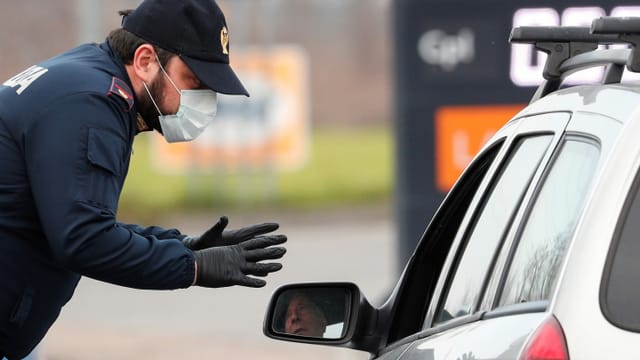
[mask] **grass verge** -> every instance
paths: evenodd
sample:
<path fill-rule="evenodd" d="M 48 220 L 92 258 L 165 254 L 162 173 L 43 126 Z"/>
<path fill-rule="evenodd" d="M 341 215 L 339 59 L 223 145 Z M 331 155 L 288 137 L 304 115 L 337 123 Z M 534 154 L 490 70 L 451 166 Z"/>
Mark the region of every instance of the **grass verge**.
<path fill-rule="evenodd" d="M 159 136 L 155 134 L 142 135 L 136 140 L 128 178 L 121 197 L 120 208 L 121 213 L 139 216 L 148 216 L 172 210 L 179 210 L 263 208 L 275 207 L 289 209 L 298 209 L 357 205 L 389 201 L 392 189 L 393 157 L 392 134 L 387 126 L 356 128 L 321 128 L 312 130 L 309 162 L 303 168 L 294 172 L 276 173 L 266 169 L 248 169 L 229 171 L 217 169 L 211 174 L 164 175 L 155 170 L 152 165 L 149 141 L 149 136 Z"/>

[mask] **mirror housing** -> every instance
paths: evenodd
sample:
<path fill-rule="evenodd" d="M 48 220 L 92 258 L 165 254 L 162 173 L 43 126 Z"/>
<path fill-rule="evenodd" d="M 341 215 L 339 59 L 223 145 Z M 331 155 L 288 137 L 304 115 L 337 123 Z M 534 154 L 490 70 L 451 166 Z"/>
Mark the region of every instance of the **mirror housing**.
<path fill-rule="evenodd" d="M 263 326 L 263 333 L 270 338 L 287 341 L 345 347 L 371 352 L 375 352 L 378 344 L 370 337 L 376 333 L 378 311 L 372 307 L 355 284 L 344 282 L 322 282 L 320 283 L 305 283 L 285 285 L 275 290 L 267 309 Z"/>

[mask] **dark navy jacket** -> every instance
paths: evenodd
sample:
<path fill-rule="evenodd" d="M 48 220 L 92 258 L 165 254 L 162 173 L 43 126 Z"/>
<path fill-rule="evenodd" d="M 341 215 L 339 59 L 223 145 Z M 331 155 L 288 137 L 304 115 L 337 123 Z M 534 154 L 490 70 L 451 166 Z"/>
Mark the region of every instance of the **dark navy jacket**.
<path fill-rule="evenodd" d="M 62 306 L 70 299 L 81 275 L 123 286 L 146 289 L 176 289 L 190 286 L 194 277 L 194 255 L 178 240 L 183 236 L 176 230 L 122 224 L 115 221 L 118 201 L 130 161 L 133 140 L 136 133 L 136 108 L 127 73 L 108 45 L 84 45 L 48 60 L 6 81 L 0 88 L 0 350 L 11 359 L 26 356 L 42 338 L 57 317 Z"/>

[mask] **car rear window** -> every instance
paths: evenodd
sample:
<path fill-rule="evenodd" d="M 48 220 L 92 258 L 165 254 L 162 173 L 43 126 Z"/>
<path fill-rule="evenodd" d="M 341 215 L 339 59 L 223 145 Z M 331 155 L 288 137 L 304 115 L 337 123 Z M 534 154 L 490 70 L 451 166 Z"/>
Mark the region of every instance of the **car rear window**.
<path fill-rule="evenodd" d="M 631 331 L 640 332 L 640 285 L 640 239 L 640 173 L 638 173 L 635 180 L 635 184 L 628 198 L 625 213 L 621 218 L 618 228 L 619 229 L 612 243 L 603 279 L 602 300 L 603 313 L 615 325 Z"/>
<path fill-rule="evenodd" d="M 528 302 L 548 300 L 554 287 L 567 245 L 574 231 L 579 216 L 582 212 L 584 201 L 589 190 L 600 153 L 599 145 L 594 141 L 575 137 L 564 142 L 538 194 L 518 242 L 502 292 L 499 306 Z"/>
<path fill-rule="evenodd" d="M 525 137 L 518 141 L 508 162 L 501 173 L 485 204 L 469 237 L 468 242 L 447 292 L 446 299 L 435 320 L 438 323 L 469 314 L 473 312 L 474 308 L 481 296 L 483 283 L 499 244 L 526 189 L 545 152 L 552 139 L 552 135 Z"/>

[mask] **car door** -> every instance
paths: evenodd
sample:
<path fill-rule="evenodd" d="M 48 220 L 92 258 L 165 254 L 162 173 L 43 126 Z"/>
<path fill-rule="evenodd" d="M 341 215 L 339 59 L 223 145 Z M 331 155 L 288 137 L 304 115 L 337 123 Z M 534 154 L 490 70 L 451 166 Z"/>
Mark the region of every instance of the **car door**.
<path fill-rule="evenodd" d="M 381 310 L 379 323 L 384 324 L 385 334 L 381 334 L 386 340 L 386 344 L 377 355 L 377 359 L 398 359 L 422 328 L 424 318 L 443 266 L 456 234 L 471 203 L 479 189 L 487 186 L 485 179 L 488 175 L 496 171 L 499 159 L 505 155 L 504 143 L 517 127 L 515 122 L 510 122 L 500 129 L 476 156 L 449 192 L 432 219 L 406 266 L 400 281 L 389 301 Z"/>
<path fill-rule="evenodd" d="M 538 312 L 526 312 L 517 317 L 497 317 L 486 326 L 493 327 L 488 331 L 476 331 L 482 322 L 482 317 L 489 308 L 483 302 L 483 298 L 494 295 L 486 293 L 495 266 L 508 233 L 521 208 L 523 201 L 531 197 L 532 190 L 541 178 L 545 167 L 559 143 L 570 118 L 570 113 L 556 112 L 519 118 L 511 124 L 512 132 L 502 142 L 501 152 L 472 196 L 462 218 L 453 233 L 453 239 L 430 298 L 428 309 L 425 314 L 419 314 L 422 326 L 418 332 L 399 342 L 405 345 L 402 359 L 474 359 L 479 351 L 486 358 L 502 356 L 517 351 L 528 335 L 539 323 L 543 316 Z M 460 346 L 460 341 L 473 342 L 473 346 Z M 431 239 L 423 238 L 420 248 Z M 476 351 L 460 352 L 459 349 L 472 349 Z M 484 338 L 483 334 L 493 334 Z M 432 241 L 445 241 L 440 238 Z M 446 207 L 447 198 L 442 206 Z"/>

